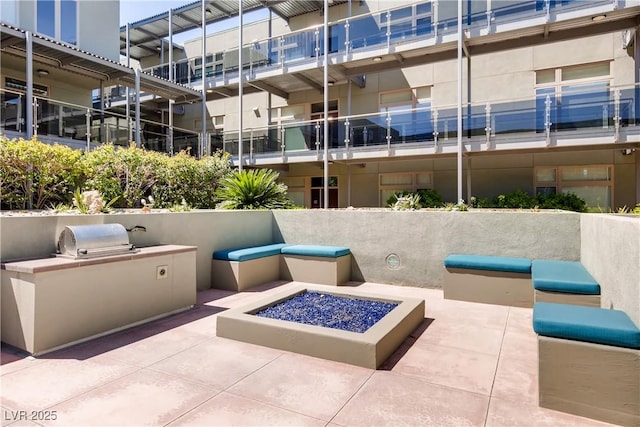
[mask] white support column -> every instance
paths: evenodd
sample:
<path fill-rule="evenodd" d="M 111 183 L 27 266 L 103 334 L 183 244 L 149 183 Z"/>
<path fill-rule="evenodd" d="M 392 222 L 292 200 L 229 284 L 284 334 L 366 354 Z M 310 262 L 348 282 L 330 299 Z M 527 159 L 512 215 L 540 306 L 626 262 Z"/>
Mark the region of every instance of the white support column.
<path fill-rule="evenodd" d="M 243 17 L 242 0 L 238 0 L 239 15 L 238 28 L 238 73 L 239 71 L 238 80 L 238 168 L 241 172 L 243 168 L 243 143 L 242 139 L 243 123 L 243 57 L 242 53 L 243 39 Z"/>
<path fill-rule="evenodd" d="M 169 142 L 168 147 L 169 155 L 172 156 L 174 155 L 174 140 L 173 117 L 173 105 L 175 101 L 172 99 L 168 99 L 168 112 L 169 132 L 169 136 L 168 134 Z"/>
<path fill-rule="evenodd" d="M 125 89 L 125 96 L 126 100 L 125 105 L 125 110 L 128 135 L 128 139 L 127 144 L 131 143 L 132 133 L 130 111 L 130 89 L 128 85 Z M 130 23 L 126 23 L 126 66 L 131 68 L 130 59 Z"/>
<path fill-rule="evenodd" d="M 328 0 L 324 0 L 324 6 L 323 10 L 324 16 L 324 32 L 323 49 L 324 65 L 323 72 L 324 76 L 323 80 L 324 86 L 323 90 L 324 94 L 324 106 L 323 135 L 324 149 L 323 164 L 324 186 L 324 201 L 323 208 L 328 210 L 329 202 L 329 162 L 328 157 L 329 153 L 328 149 L 329 137 L 328 114 L 329 97 L 328 94 L 328 69 L 329 65 L 328 54 L 329 51 L 328 46 L 329 39 L 328 34 Z"/>
<path fill-rule="evenodd" d="M 136 68 L 134 72 L 135 72 L 135 142 L 137 148 L 141 148 L 140 117 L 140 69 Z"/>
<path fill-rule="evenodd" d="M 204 148 L 209 146 L 207 139 L 207 124 L 206 85 L 207 82 L 206 77 L 206 35 L 207 37 L 206 28 L 206 0 L 201 0 L 201 7 L 202 8 L 201 15 L 202 39 L 202 100 L 201 123 L 202 123 L 201 130 L 200 146 L 198 156 L 201 157 L 210 150 Z"/>
<path fill-rule="evenodd" d="M 33 40 L 31 31 L 25 31 L 26 57 L 26 97 L 25 101 L 26 105 L 26 139 L 30 140 L 34 134 L 34 116 L 33 105 L 34 101 L 33 96 Z"/>
<path fill-rule="evenodd" d="M 172 29 L 173 23 L 173 9 L 169 9 L 168 22 L 168 27 L 169 25 L 168 32 L 169 41 L 168 62 L 169 62 L 168 69 L 168 79 L 173 82 L 175 77 L 173 71 L 173 27 Z"/>
<path fill-rule="evenodd" d="M 462 0 L 458 0 L 457 10 L 458 40 L 457 65 L 457 141 L 458 145 L 457 158 L 457 197 L 458 201 L 462 199 L 463 185 L 462 163 L 463 145 L 462 132 L 463 128 L 462 123 L 462 67 L 463 39 L 463 31 L 462 26 L 463 20 L 462 7 L 463 5 Z"/>

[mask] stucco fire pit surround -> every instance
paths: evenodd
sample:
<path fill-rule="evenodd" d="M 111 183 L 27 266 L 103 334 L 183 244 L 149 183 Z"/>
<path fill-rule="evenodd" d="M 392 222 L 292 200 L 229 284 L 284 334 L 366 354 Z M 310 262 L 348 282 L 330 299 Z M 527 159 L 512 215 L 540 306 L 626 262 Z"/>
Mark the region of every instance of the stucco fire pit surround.
<path fill-rule="evenodd" d="M 381 365 L 419 325 L 424 319 L 424 300 L 400 297 L 379 296 L 353 288 L 337 288 L 333 286 L 304 284 L 245 306 L 229 310 L 219 314 L 217 321 L 217 336 L 268 347 L 355 365 L 375 369 Z M 259 316 L 255 314 L 306 293 L 317 292 L 321 294 L 365 301 L 375 301 L 397 305 L 364 332 L 358 332 Z"/>

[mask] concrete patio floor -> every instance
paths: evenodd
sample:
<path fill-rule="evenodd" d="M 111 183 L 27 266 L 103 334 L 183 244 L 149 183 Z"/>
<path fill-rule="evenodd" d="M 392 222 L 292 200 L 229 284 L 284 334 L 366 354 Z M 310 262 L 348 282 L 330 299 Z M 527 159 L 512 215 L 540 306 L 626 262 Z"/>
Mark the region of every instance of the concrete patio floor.
<path fill-rule="evenodd" d="M 401 295 L 426 299 L 425 321 L 381 369 L 373 370 L 314 358 L 216 337 L 216 316 L 223 310 L 241 305 L 297 284 L 278 282 L 240 293 L 212 289 L 198 293 L 198 305 L 192 310 L 36 358 L 7 347 L 2 347 L 1 388 L 2 425 L 22 426 L 45 425 L 80 426 L 198 425 L 281 426 L 571 426 L 606 425 L 595 421 L 537 407 L 537 341 L 531 325 L 532 310 L 445 300 L 441 290 L 394 286 L 371 283 L 351 284 L 381 295 Z M 33 419 L 48 417 L 56 420 Z"/>

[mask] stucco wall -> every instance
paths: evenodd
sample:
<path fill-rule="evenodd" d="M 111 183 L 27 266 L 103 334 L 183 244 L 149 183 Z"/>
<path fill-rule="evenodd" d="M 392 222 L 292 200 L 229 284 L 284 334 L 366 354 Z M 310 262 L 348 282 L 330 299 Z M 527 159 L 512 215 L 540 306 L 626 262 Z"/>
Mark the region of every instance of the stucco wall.
<path fill-rule="evenodd" d="M 298 211 L 274 211 L 274 240 L 282 240 L 288 243 L 342 245 L 350 247 L 355 261 L 352 265 L 352 279 L 426 287 L 441 287 L 443 280 L 443 258 L 452 253 L 461 253 L 555 259 L 579 260 L 580 251 L 580 215 L 572 213 L 490 212 L 475 211 L 463 212 L 423 211 L 348 210 L 302 210 Z M 391 253 L 397 254 L 401 260 L 400 268 L 393 270 L 386 267 L 385 258 Z"/>
<path fill-rule="evenodd" d="M 130 242 L 138 246 L 161 244 L 189 245 L 198 247 L 196 263 L 197 275 L 197 285 L 199 290 L 210 288 L 211 257 L 214 250 L 267 243 L 271 243 L 272 233 L 272 224 L 270 211 L 194 211 L 181 213 L 116 214 L 100 215 L 74 215 L 15 217 L 0 217 L 0 259 L 4 261 L 48 257 L 55 253 L 58 236 L 65 226 L 74 225 L 109 223 L 121 223 L 127 228 L 139 225 L 146 227 L 147 231 L 129 233 Z"/>
<path fill-rule="evenodd" d="M 581 262 L 601 285 L 601 307 L 606 308 L 612 308 L 625 311 L 640 328 L 640 218 L 626 216 L 592 214 L 581 216 Z"/>

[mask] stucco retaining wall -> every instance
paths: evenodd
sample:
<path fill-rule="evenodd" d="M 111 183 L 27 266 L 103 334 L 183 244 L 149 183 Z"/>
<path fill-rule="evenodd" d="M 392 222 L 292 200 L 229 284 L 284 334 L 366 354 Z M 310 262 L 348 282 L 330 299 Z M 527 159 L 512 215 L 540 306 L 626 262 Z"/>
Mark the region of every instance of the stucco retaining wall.
<path fill-rule="evenodd" d="M 342 245 L 350 247 L 353 254 L 352 279 L 404 285 L 427 287 L 441 287 L 443 282 L 443 258 L 452 253 L 459 253 L 553 259 L 578 260 L 580 256 L 580 214 L 565 212 L 506 212 L 484 211 L 455 212 L 433 211 L 344 210 L 295 210 L 291 211 L 274 211 L 274 240 L 297 244 L 317 244 Z M 396 269 L 388 268 L 384 260 L 391 252 L 400 256 L 400 266 Z"/>
<path fill-rule="evenodd" d="M 581 215 L 581 262 L 601 285 L 601 307 L 606 308 L 612 308 L 625 311 L 640 328 L 640 218 L 620 215 L 590 214 Z"/>

